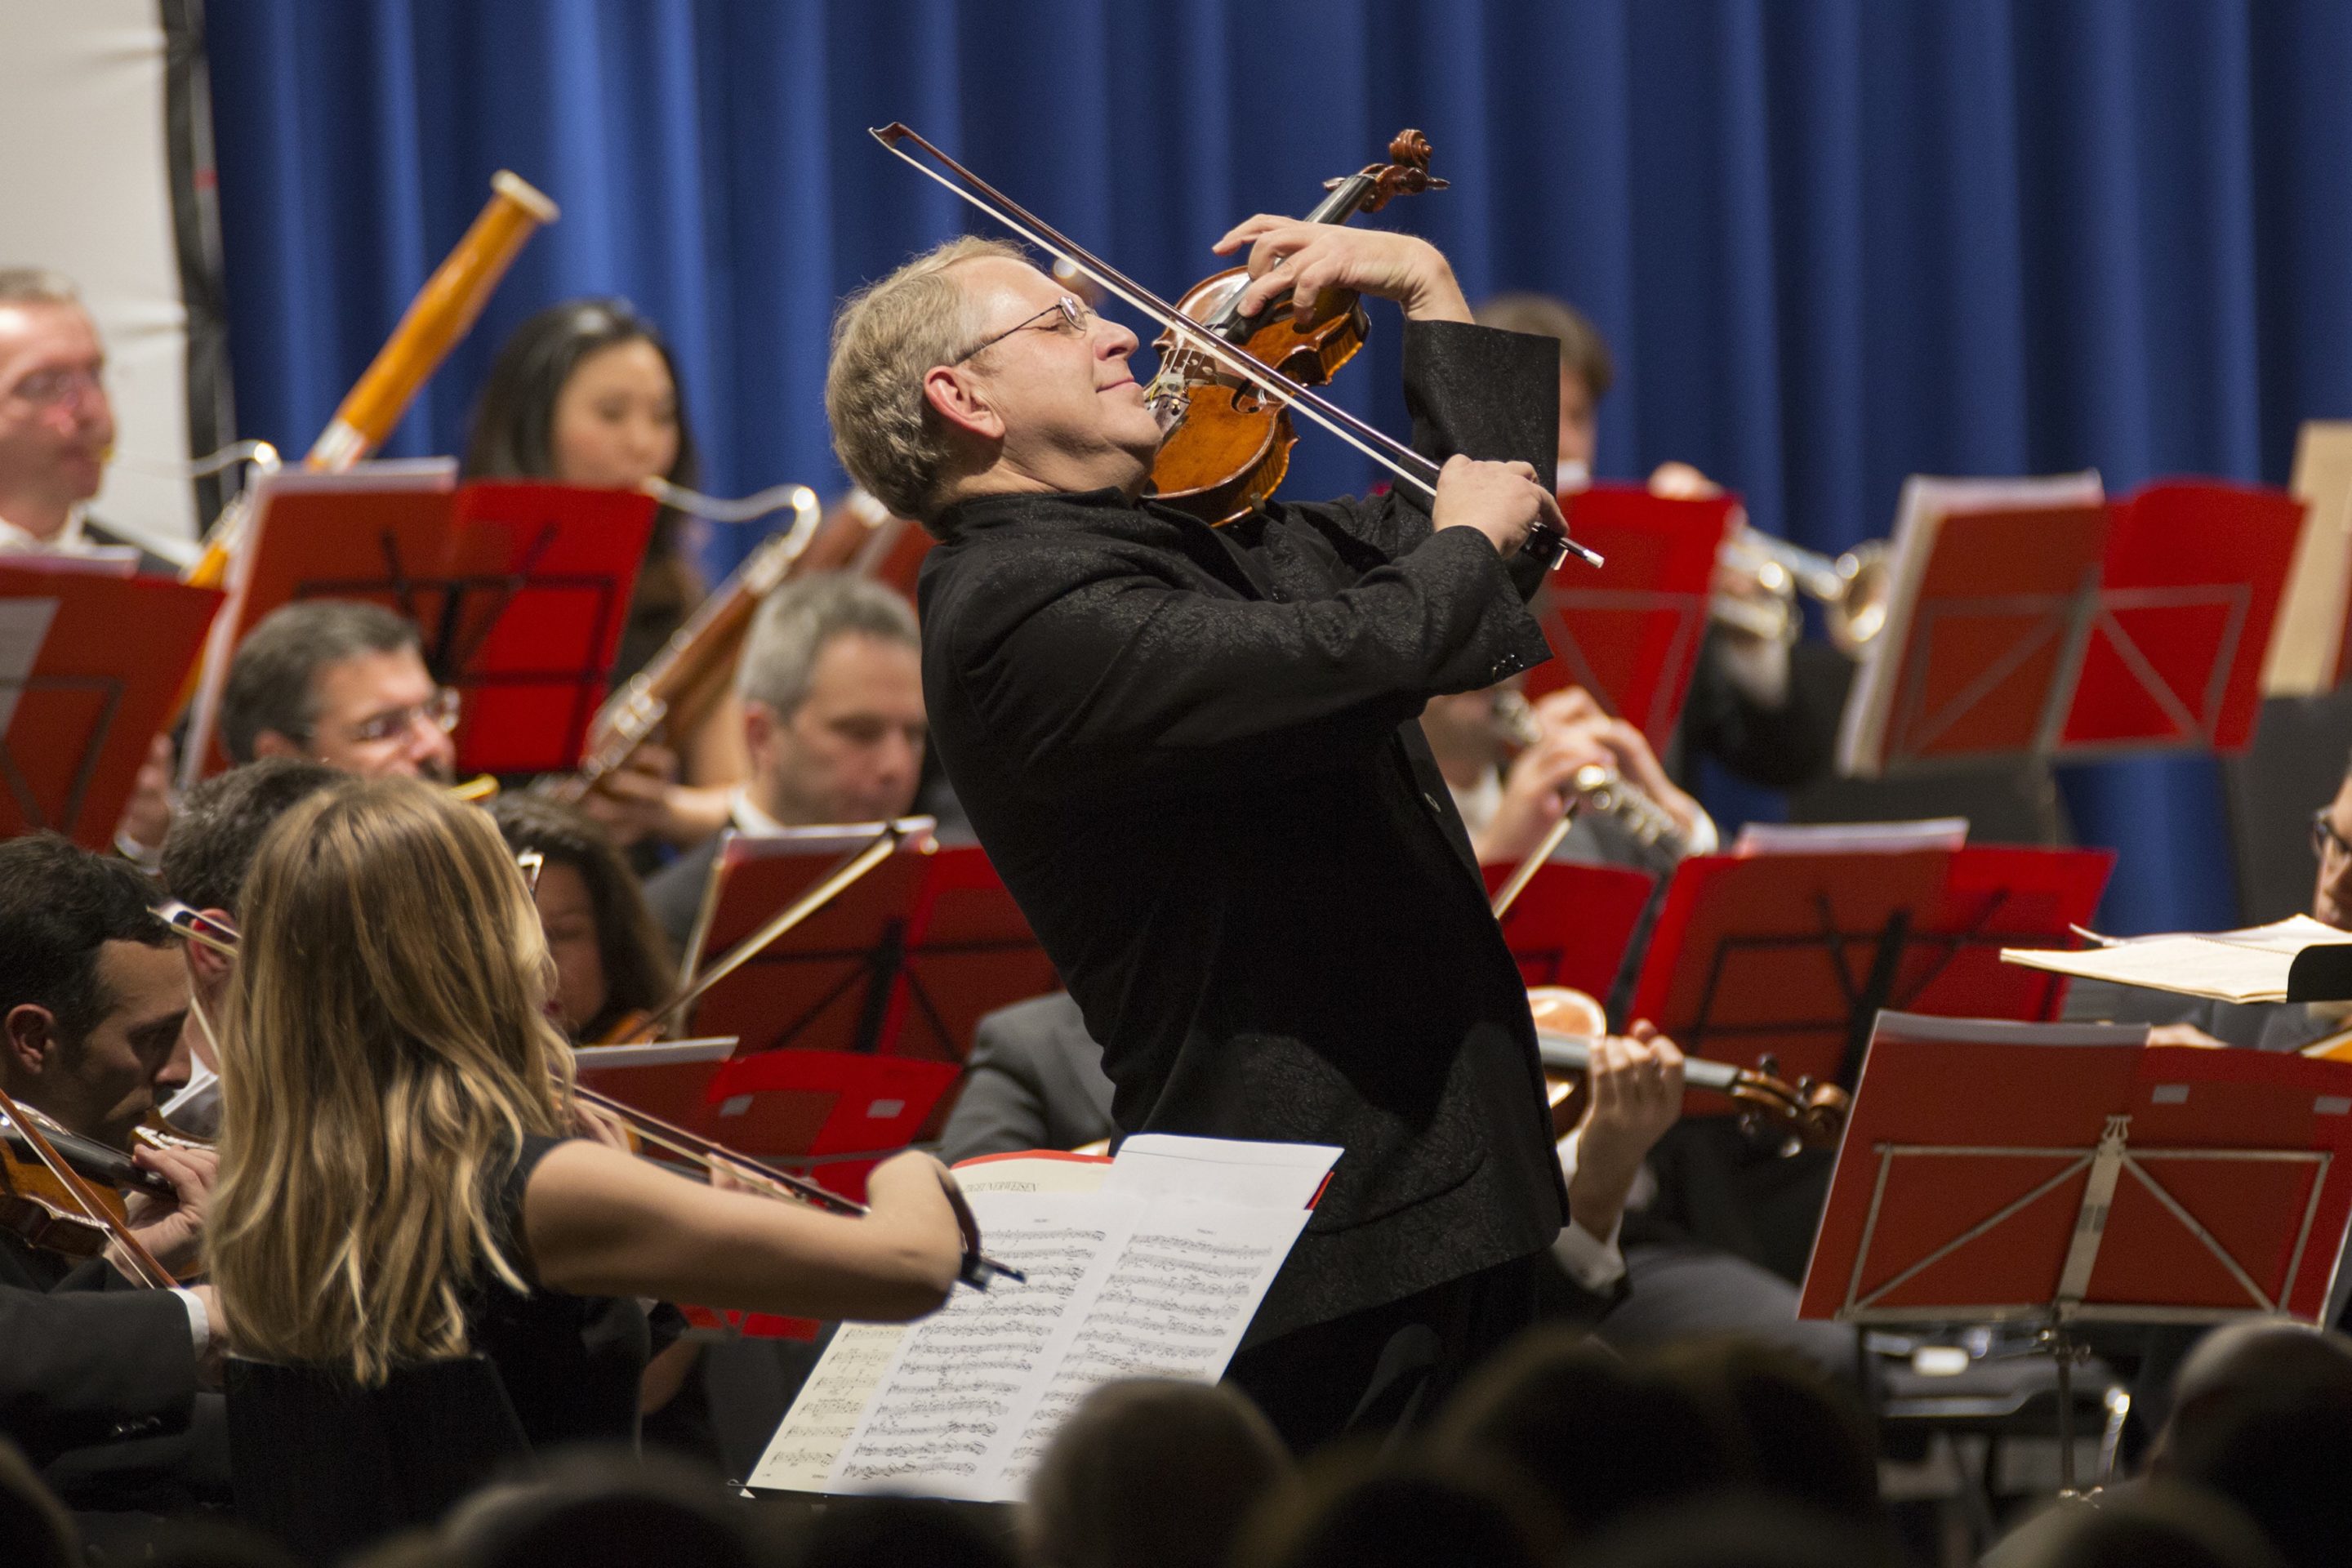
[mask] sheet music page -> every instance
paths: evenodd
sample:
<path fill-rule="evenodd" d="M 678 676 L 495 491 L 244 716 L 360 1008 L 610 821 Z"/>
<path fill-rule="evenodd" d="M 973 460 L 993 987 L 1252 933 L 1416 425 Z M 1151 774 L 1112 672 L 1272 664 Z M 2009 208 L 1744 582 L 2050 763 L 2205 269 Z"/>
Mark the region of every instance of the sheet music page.
<path fill-rule="evenodd" d="M 2300 916 L 2267 926 L 2211 934 L 2176 934 L 2138 939 L 2081 952 L 2003 949 L 2002 962 L 2076 976 L 2236 1003 L 2278 1002 L 2286 999 L 2291 964 L 2297 952 L 2315 944 L 2352 942 L 2352 934 Z"/>
<path fill-rule="evenodd" d="M 1308 1203 L 1339 1152 L 1332 1148 L 1162 1138 L 1129 1140 L 1118 1162 L 1055 1155 L 1013 1156 L 967 1163 L 957 1169 L 991 1255 L 1028 1273 L 1025 1284 L 999 1279 L 985 1292 L 960 1289 L 941 1311 L 906 1329 L 847 1326 L 835 1338 L 750 1480 L 755 1488 L 835 1492 L 898 1490 L 976 1500 L 1015 1500 L 1058 1426 L 1095 1386 L 1119 1376 L 1151 1375 L 1213 1381 L 1221 1374 L 1309 1215 Z M 1197 1201 L 1191 1193 L 1244 1192 L 1255 1204 Z"/>
<path fill-rule="evenodd" d="M 828 1344 L 747 1483 L 759 1489 L 821 1492 L 892 1363 L 908 1328 L 903 1324 L 844 1323 Z M 968 1197 L 983 1193 L 1088 1193 L 1099 1188 L 1111 1163 L 1106 1158 L 1050 1153 L 988 1156 L 956 1166 L 956 1178 Z M 988 1234 L 985 1241 L 991 1255 L 1002 1258 L 995 1236 Z"/>
<path fill-rule="evenodd" d="M 1006 1460 L 998 1495 L 1016 1500 L 1055 1433 L 1094 1387 L 1125 1377 L 1160 1377 L 1209 1383 L 1221 1377 L 1254 1313 L 1307 1221 L 1308 1212 L 1217 1205 L 1175 1205 L 1153 1211 L 1133 1231 L 1036 1402 Z"/>
<path fill-rule="evenodd" d="M 1890 595 L 1885 626 L 1863 657 L 1841 719 L 1837 754 L 1837 770 L 1843 776 L 1876 777 L 1884 771 L 1885 734 L 1900 664 L 1906 654 L 1921 583 L 1946 518 L 1959 513 L 2074 506 L 2104 500 L 2103 482 L 2095 469 L 2074 474 L 1997 479 L 1953 479 L 1914 474 L 1905 483 L 1889 543 Z"/>
<path fill-rule="evenodd" d="M 53 598 L 13 598 L 0 601 L 0 740 L 5 737 L 26 680 L 30 677 L 60 602 Z"/>
<path fill-rule="evenodd" d="M 969 1194 L 989 1254 L 1025 1272 L 1025 1283 L 999 1279 L 985 1291 L 958 1290 L 943 1309 L 910 1327 L 827 1480 L 828 1491 L 894 1490 L 977 1500 L 1002 1500 L 1004 1463 L 1111 1271 L 1111 1260 L 1124 1247 L 1143 1215 L 1140 1201 L 1094 1194 L 997 1193 Z"/>

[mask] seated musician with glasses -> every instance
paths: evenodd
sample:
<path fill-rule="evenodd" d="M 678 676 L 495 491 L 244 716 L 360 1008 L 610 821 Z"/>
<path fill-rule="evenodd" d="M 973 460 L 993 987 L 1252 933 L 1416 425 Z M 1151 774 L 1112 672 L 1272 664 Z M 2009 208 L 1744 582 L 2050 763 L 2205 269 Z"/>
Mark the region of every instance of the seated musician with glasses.
<path fill-rule="evenodd" d="M 301 757 L 362 776 L 411 776 L 447 784 L 454 773 L 455 752 L 451 737 L 459 715 L 458 693 L 437 685 L 424 660 L 420 634 L 413 624 L 382 606 L 362 602 L 321 599 L 289 603 L 255 625 L 234 655 L 220 706 L 219 731 L 223 747 L 236 763 L 270 756 Z"/>
<path fill-rule="evenodd" d="M 1244 317 L 1341 288 L 1402 305 L 1404 394 L 1423 456 L 1445 464 L 1433 487 L 1325 503 L 1275 501 L 1219 531 L 1144 498 L 1162 431 L 1128 363 L 1137 337 L 1080 304 L 1011 246 L 964 238 L 921 257 L 847 302 L 836 325 L 826 396 L 836 447 L 854 479 L 940 540 L 922 566 L 923 685 L 935 744 L 974 829 L 1102 1044 L 1121 1129 L 1339 1145 L 1331 1182 L 1229 1371 L 1298 1447 L 1432 1406 L 1472 1363 L 1534 1318 L 1537 1265 L 1568 1217 L 1522 980 L 1496 930 L 1459 816 L 1414 721 L 1433 695 L 1486 687 L 1549 656 L 1525 600 L 1543 573 L 1519 548 L 1538 522 L 1554 525 L 1555 343 L 1476 326 L 1444 256 L 1405 234 L 1255 218 L 1224 237 L 1221 252 L 1251 251 Z"/>
<path fill-rule="evenodd" d="M 2299 1050 L 2352 1028 L 2352 1003 L 2234 1004 L 2186 997 L 2168 993 L 2127 989 L 2121 992 L 2112 1010 L 2119 1019 L 2154 1024 L 2149 1039 L 2155 1044 L 2244 1047 L 2283 1052 Z M 2336 928 L 2352 930 L 2352 764 L 2330 802 L 2315 812 L 2308 830 L 2317 869 L 2308 914 L 2315 920 Z M 2095 999 L 2097 994 L 2078 983 L 2077 1005 Z"/>

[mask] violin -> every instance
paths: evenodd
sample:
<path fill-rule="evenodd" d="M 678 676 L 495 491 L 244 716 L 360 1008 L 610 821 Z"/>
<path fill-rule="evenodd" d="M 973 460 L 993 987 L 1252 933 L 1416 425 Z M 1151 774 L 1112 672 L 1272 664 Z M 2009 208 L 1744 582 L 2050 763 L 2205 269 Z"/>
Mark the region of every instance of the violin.
<path fill-rule="evenodd" d="M 175 1194 L 168 1180 L 140 1167 L 123 1152 L 67 1131 L 38 1111 L 28 1111 L 0 1091 L 0 1227 L 35 1248 L 77 1258 L 92 1258 L 119 1243 L 123 1270 L 135 1285 L 167 1288 L 177 1282 L 130 1230 L 122 1190 L 128 1188 L 168 1198 Z"/>
<path fill-rule="evenodd" d="M 1287 401 L 1244 377 L 1171 328 L 1155 339 L 1160 365 L 1145 400 L 1167 430 L 1151 470 L 1156 500 L 1218 527 L 1239 521 L 1271 496 L 1285 475 L 1296 439 Z M 1353 290 L 1325 290 L 1311 319 L 1300 324 L 1283 305 L 1286 292 L 1253 318 L 1240 315 L 1236 307 L 1251 279 L 1245 267 L 1213 273 L 1178 299 L 1176 310 L 1255 360 L 1305 386 L 1321 386 L 1360 351 L 1370 331 L 1369 318 Z M 1447 182 L 1429 174 L 1430 143 L 1419 131 L 1406 128 L 1388 146 L 1389 163 L 1370 164 L 1353 175 L 1327 182 L 1328 196 L 1306 216 L 1308 223 L 1343 224 L 1358 213 L 1378 212 L 1396 195 L 1445 188 Z"/>
<path fill-rule="evenodd" d="M 1839 1087 L 1801 1079 L 1793 1085 L 1780 1078 L 1769 1057 L 1753 1069 L 1696 1057 L 1686 1057 L 1685 1066 L 1685 1085 L 1726 1095 L 1739 1107 L 1743 1124 L 1753 1132 L 1776 1139 L 1782 1153 L 1793 1153 L 1802 1147 L 1834 1148 L 1843 1133 L 1850 1100 Z M 1567 987 L 1531 987 L 1528 995 L 1537 1028 L 1539 1057 L 1549 1082 L 1556 1137 L 1566 1135 L 1581 1119 L 1586 1097 L 1584 1078 L 1593 1043 L 1609 1032 L 1604 1009 L 1588 994 Z"/>

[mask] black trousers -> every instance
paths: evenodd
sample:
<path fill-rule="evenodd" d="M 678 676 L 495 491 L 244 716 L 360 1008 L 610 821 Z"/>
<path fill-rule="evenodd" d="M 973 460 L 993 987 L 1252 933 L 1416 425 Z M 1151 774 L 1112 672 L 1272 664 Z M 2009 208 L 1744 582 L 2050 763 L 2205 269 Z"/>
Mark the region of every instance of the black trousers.
<path fill-rule="evenodd" d="M 1295 1452 L 1303 1455 L 1338 1438 L 1409 1430 L 1427 1421 L 1449 1395 L 1485 1358 L 1537 1321 L 1537 1255 L 1487 1268 L 1390 1303 L 1298 1330 L 1237 1352 L 1224 1379 L 1255 1400 Z"/>

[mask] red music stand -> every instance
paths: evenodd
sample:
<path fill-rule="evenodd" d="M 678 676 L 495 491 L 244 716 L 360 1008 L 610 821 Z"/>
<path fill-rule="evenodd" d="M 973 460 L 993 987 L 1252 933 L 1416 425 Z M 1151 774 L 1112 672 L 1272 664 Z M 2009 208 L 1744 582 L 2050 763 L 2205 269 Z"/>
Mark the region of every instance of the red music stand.
<path fill-rule="evenodd" d="M 961 1061 L 978 1016 L 999 1006 L 1055 988 L 1059 982 L 1010 897 L 976 846 L 939 849 L 927 838 L 901 850 L 708 993 L 692 1014 L 693 1033 L 741 1035 L 740 1057 L 792 1047 Z M 871 836 L 859 828 L 802 829 L 778 837 L 733 837 L 721 847 L 698 931 L 688 946 L 697 965 L 748 935 Z"/>
<path fill-rule="evenodd" d="M 841 1194 L 863 1201 L 865 1176 L 876 1163 L 912 1142 L 961 1071 L 956 1063 L 814 1049 L 787 1049 L 738 1057 L 723 1065 L 709 1085 L 707 1108 L 690 1127 L 742 1152 L 814 1175 Z"/>
<path fill-rule="evenodd" d="M 2153 486 L 2115 505 L 2096 605 L 2058 752 L 2074 761 L 2155 746 L 2238 752 L 2249 744 L 2262 696 L 2259 680 L 2305 516 L 2305 503 L 2281 491 L 2200 481 L 2172 481 Z"/>
<path fill-rule="evenodd" d="M 226 766 L 213 742 L 219 697 L 235 647 L 264 616 L 295 599 L 340 597 L 382 604 L 419 626 L 428 668 L 466 697 L 455 740 L 460 771 L 509 773 L 563 771 L 577 762 L 588 724 L 604 694 L 656 505 L 638 492 L 489 481 L 456 487 L 448 464 L 363 464 L 342 473 L 281 472 L 257 480 L 253 524 L 231 573 L 231 609 L 214 636 L 194 713 L 188 768 Z"/>
<path fill-rule="evenodd" d="M 2095 909 L 2113 858 L 2102 851 L 1973 848 L 1701 857 L 1684 861 L 1669 884 L 1628 1015 L 1651 1020 L 1687 1053 L 1748 1066 L 1769 1055 L 1784 1076 L 1851 1083 L 1879 1010 L 1891 1006 L 2031 1018 L 2049 1017 L 2063 998 L 2063 988 L 2006 975 L 1997 955 L 2012 931 L 2036 931 L 2035 943 L 2056 945 Z M 1695 1098 L 1693 1113 L 1720 1113 L 1723 1104 Z"/>
<path fill-rule="evenodd" d="M 710 1084 L 739 1042 L 730 1037 L 628 1045 L 575 1047 L 573 1060 L 578 1083 L 660 1120 L 696 1131 L 708 1120 Z"/>
<path fill-rule="evenodd" d="M 1638 486 L 1605 485 L 1560 494 L 1559 500 L 1576 539 L 1602 554 L 1605 565 L 1548 580 L 1533 606 L 1558 658 L 1529 674 L 1527 691 L 1532 696 L 1573 684 L 1587 689 L 1610 713 L 1633 722 L 1662 753 L 1675 728 L 1707 628 L 1712 573 L 1738 504 L 1731 496 L 1690 500 L 1659 498 Z"/>
<path fill-rule="evenodd" d="M 1500 921 L 1505 942 L 1529 987 L 1565 986 L 1578 989 L 1605 1004 L 1614 987 L 1631 940 L 1655 887 L 1654 877 L 1626 868 L 1571 862 L 1551 862 L 1538 868 Z M 1490 898 L 1507 881 L 1517 868 L 1505 864 L 1482 868 Z"/>
<path fill-rule="evenodd" d="M 2352 1067 L 2283 1054 L 2146 1047 L 2144 1026 L 2005 1025 L 1882 1015 L 1863 1071 L 1804 1283 L 1800 1316 L 1861 1323 L 2038 1320 L 2059 1364 L 2062 1424 L 2071 1419 L 2072 1327 L 2092 1321 L 2200 1323 L 2263 1313 L 2324 1321 L 2352 1204 Z M 2071 1432 L 2061 1427 L 2071 1490 Z"/>
<path fill-rule="evenodd" d="M 34 563 L 0 564 L 0 837 L 53 830 L 89 848 L 107 850 L 153 737 L 166 728 L 224 596 L 218 590 L 184 585 L 166 578 L 102 575 L 79 570 L 47 571 Z"/>
<path fill-rule="evenodd" d="M 1840 771 L 1864 777 L 2011 752 L 2083 760 L 2158 747 L 2241 751 L 2251 739 L 2263 666 L 2303 521 L 2303 503 L 2281 492 L 2207 482 L 2166 482 L 2124 500 L 1935 513 L 1908 500 L 1898 532 L 1887 626 L 1858 675 L 1840 737 Z"/>

